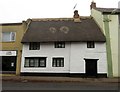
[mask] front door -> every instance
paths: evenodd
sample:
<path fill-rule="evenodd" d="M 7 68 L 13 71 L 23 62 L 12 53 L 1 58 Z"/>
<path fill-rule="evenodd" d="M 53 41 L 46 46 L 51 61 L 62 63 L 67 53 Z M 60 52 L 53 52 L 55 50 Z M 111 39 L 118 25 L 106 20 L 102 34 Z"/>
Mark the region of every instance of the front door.
<path fill-rule="evenodd" d="M 85 59 L 86 65 L 86 77 L 97 77 L 97 60 L 99 59 Z"/>
<path fill-rule="evenodd" d="M 2 56 L 2 72 L 15 72 L 16 70 L 16 58 L 18 57 L 14 56 Z"/>

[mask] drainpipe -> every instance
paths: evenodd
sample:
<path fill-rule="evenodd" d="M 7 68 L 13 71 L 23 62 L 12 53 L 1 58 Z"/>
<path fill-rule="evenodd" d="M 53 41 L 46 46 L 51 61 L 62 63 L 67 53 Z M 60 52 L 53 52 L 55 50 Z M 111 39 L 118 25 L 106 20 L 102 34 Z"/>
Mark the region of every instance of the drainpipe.
<path fill-rule="evenodd" d="M 106 43 L 107 57 L 107 63 L 108 67 L 107 65 L 108 69 L 108 77 L 113 77 L 113 71 L 112 64 L 112 60 L 111 47 L 110 37 L 110 33 L 109 30 L 110 32 L 109 27 L 109 22 L 112 20 L 109 20 L 108 15 L 103 15 L 103 19 L 105 32 L 106 36 Z"/>

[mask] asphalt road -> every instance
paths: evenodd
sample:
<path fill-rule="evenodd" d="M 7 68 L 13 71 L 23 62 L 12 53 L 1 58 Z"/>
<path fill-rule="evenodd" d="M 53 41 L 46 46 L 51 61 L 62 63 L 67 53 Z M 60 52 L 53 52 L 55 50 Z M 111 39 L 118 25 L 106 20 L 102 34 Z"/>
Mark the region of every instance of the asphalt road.
<path fill-rule="evenodd" d="M 54 83 L 56 82 L 50 83 L 49 81 L 49 83 L 33 82 L 11 82 L 7 81 L 5 82 L 6 81 L 2 82 L 2 90 L 118 90 L 118 83 L 70 83 L 72 82 L 68 83 Z"/>

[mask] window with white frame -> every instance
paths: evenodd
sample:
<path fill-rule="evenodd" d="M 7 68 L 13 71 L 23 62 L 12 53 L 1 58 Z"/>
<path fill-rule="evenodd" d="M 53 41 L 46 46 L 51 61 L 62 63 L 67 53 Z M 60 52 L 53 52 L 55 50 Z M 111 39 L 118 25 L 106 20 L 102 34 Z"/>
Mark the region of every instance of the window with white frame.
<path fill-rule="evenodd" d="M 46 57 L 26 57 L 25 60 L 24 67 L 46 67 Z"/>
<path fill-rule="evenodd" d="M 10 42 L 15 41 L 16 37 L 16 32 L 2 32 L 2 42 Z"/>
<path fill-rule="evenodd" d="M 54 67 L 64 67 L 64 58 L 53 58 L 52 65 Z"/>

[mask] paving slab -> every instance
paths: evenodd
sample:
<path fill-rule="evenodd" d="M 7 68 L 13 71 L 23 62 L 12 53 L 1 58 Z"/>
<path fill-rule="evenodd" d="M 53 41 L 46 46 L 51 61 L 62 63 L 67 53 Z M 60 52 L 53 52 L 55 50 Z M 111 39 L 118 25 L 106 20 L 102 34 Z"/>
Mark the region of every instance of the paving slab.
<path fill-rule="evenodd" d="M 28 82 L 78 82 L 89 83 L 87 82 L 92 83 L 120 83 L 120 79 L 119 81 L 120 78 L 86 78 L 72 77 L 53 77 L 49 76 L 51 77 L 45 76 L 23 76 L 9 75 L 2 75 L 2 81 L 13 81 Z"/>

